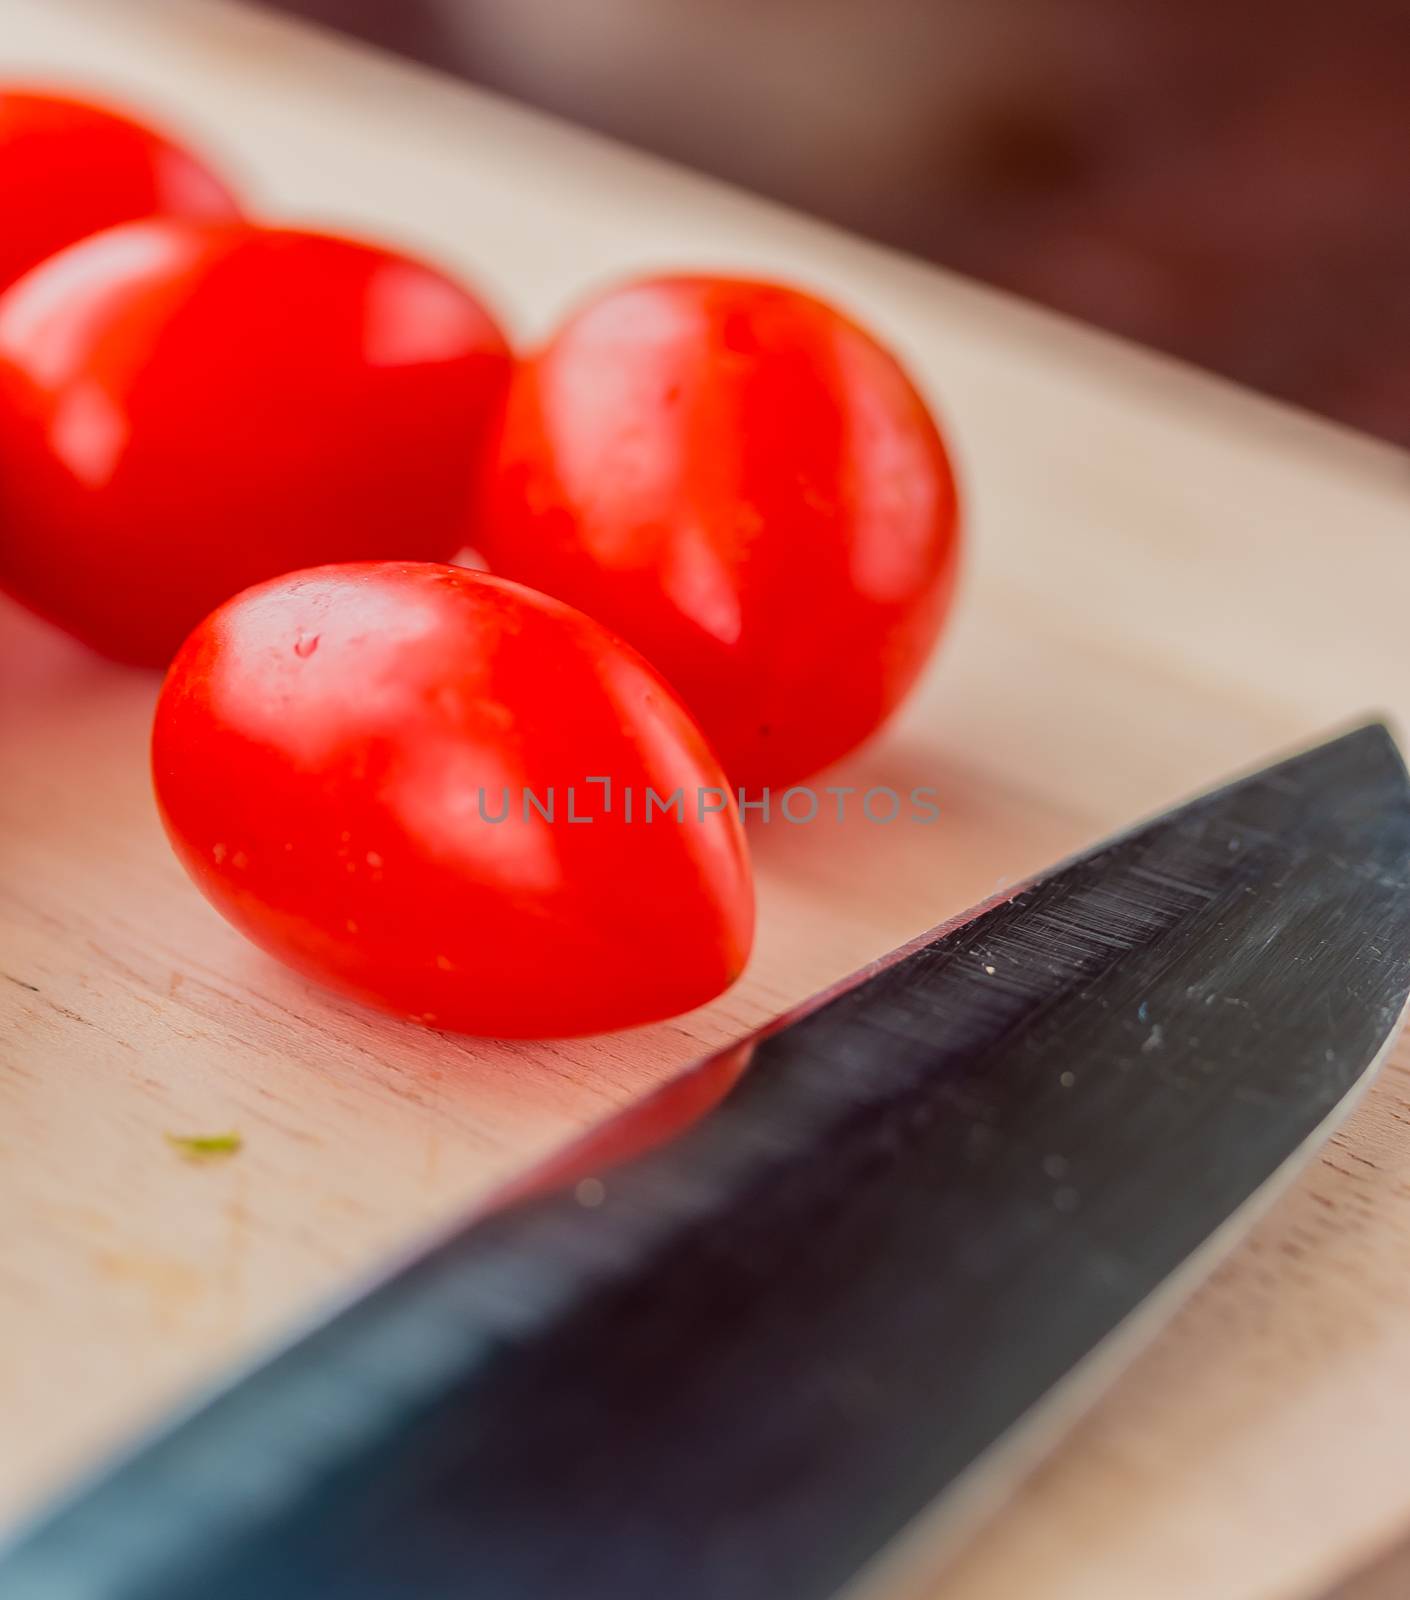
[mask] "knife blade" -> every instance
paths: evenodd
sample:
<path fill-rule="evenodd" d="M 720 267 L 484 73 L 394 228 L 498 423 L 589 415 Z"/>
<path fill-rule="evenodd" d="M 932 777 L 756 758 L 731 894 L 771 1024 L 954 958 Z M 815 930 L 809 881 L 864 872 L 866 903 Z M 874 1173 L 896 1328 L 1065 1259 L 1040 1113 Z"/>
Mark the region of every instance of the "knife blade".
<path fill-rule="evenodd" d="M 1410 989 L 1410 782 L 1389 733 L 1376 723 L 1190 801 L 929 935 L 756 1037 L 718 1055 L 572 1148 L 490 1212 L 449 1233 L 294 1342 L 194 1407 L 11 1540 L 0 1556 L 0 1593 L 18 1600 L 420 1599 L 471 1594 L 494 1600 L 823 1600 L 853 1581 L 929 1505 L 956 1525 L 1032 1433 L 1151 1319 L 1149 1312 L 1322 1137 L 1389 1041 Z"/>

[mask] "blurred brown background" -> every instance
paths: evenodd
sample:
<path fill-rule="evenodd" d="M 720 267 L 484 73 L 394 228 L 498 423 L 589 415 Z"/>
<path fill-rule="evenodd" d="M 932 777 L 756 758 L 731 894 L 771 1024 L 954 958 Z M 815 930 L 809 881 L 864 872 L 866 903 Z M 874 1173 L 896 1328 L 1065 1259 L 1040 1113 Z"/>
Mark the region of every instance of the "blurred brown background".
<path fill-rule="evenodd" d="M 1398 442 L 1410 445 L 1410 0 L 828 0 L 278 0 L 283 6 L 720 175 Z"/>

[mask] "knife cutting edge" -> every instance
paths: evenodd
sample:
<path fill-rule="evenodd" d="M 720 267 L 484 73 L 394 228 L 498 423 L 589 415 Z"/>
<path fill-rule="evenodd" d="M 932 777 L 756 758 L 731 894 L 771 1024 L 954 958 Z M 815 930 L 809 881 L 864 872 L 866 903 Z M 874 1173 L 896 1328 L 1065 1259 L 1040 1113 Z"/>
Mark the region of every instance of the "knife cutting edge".
<path fill-rule="evenodd" d="M 1190 801 L 924 938 L 810 1007 L 715 1057 L 582 1140 L 488 1214 L 462 1226 L 84 1485 L 0 1550 L 0 1591 L 10 1600 L 429 1600 L 466 1594 L 508 1600 L 824 1600 L 849 1584 L 929 1505 L 952 1523 L 1084 1378 L 1179 1282 L 1326 1132 L 1391 1038 L 1410 989 L 1410 781 L 1388 732 L 1376 723 Z"/>

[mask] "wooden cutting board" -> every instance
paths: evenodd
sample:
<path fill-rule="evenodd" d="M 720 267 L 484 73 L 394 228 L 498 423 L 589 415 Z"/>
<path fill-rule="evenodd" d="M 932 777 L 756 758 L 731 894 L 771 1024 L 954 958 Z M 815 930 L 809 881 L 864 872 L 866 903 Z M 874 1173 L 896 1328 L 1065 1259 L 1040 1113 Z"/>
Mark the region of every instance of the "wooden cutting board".
<path fill-rule="evenodd" d="M 1410 459 L 871 245 L 318 32 L 204 0 L 2 0 L 0 74 L 99 86 L 194 135 L 270 214 L 377 233 L 427 253 L 481 283 L 525 337 L 614 276 L 683 265 L 780 275 L 833 295 L 883 332 L 917 371 L 952 431 L 969 507 L 969 558 L 957 621 L 921 692 L 884 736 L 844 766 L 835 782 L 939 788 L 940 825 L 755 827 L 762 923 L 754 962 L 732 994 L 677 1023 L 575 1045 L 481 1043 L 396 1024 L 330 998 L 259 955 L 199 900 L 163 844 L 148 794 L 144 747 L 155 681 L 99 662 L 14 609 L 0 609 L 0 1513 L 15 1516 L 184 1393 L 291 1327 L 381 1261 L 613 1106 L 943 917 L 1190 790 L 1373 708 L 1410 720 Z M 1410 1057 L 1401 1049 L 1345 1133 L 948 1574 L 949 1600 L 1296 1599 L 1352 1568 L 1410 1521 Z M 182 1160 L 164 1134 L 230 1130 L 245 1136 L 239 1156 L 203 1167 Z"/>

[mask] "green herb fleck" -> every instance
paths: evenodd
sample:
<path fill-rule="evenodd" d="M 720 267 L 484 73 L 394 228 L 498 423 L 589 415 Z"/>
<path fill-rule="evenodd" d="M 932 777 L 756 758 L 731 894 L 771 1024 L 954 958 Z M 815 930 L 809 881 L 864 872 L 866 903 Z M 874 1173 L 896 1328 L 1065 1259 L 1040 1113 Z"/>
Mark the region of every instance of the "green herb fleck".
<path fill-rule="evenodd" d="M 168 1143 L 188 1159 L 197 1162 L 204 1162 L 229 1157 L 239 1152 L 243 1146 L 243 1137 L 235 1132 L 199 1135 L 180 1135 L 168 1132 L 165 1136 Z"/>

